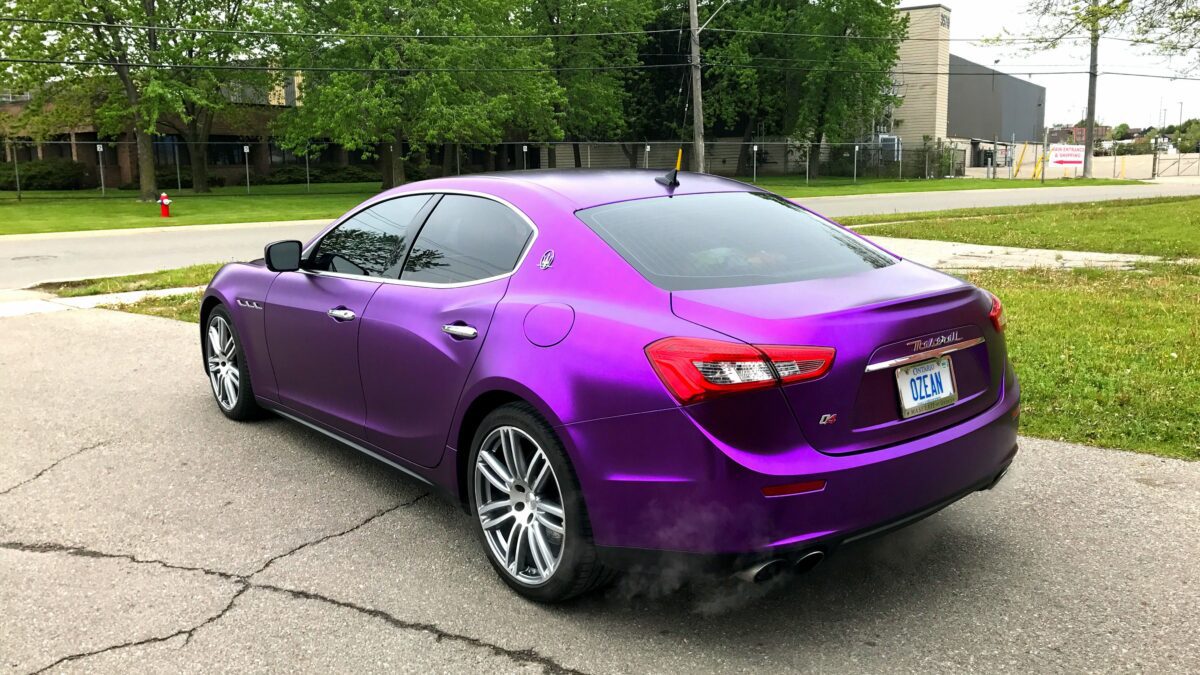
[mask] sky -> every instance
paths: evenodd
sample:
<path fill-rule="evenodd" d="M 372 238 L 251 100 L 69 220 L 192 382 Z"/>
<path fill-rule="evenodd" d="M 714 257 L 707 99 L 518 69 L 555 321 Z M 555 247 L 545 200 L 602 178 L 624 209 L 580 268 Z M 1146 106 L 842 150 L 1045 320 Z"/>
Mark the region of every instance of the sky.
<path fill-rule="evenodd" d="M 1046 122 L 1074 124 L 1085 116 L 1087 97 L 1088 42 L 1073 42 L 1052 51 L 1025 51 L 1014 45 L 990 46 L 956 40 L 960 38 L 993 37 L 1005 31 L 1015 36 L 1031 35 L 1035 20 L 1024 13 L 1026 0 L 941 0 L 951 11 L 951 52 L 958 56 L 1031 81 L 1046 88 L 1047 107 Z M 1133 127 L 1158 126 L 1165 112 L 1166 124 L 1179 122 L 1181 101 L 1184 119 L 1200 117 L 1200 81 L 1174 81 L 1162 79 L 1136 78 L 1101 74 L 1097 91 L 1097 118 L 1100 123 L 1110 125 L 1126 123 Z M 1146 47 L 1102 39 L 1099 51 L 1099 70 L 1159 74 L 1185 74 L 1200 78 L 1200 69 L 1186 74 L 1186 59 L 1169 60 Z M 1086 72 L 1078 75 L 1030 75 L 1023 68 L 1039 71 L 1069 70 Z M 932 4 L 933 0 L 901 2 L 901 7 Z"/>

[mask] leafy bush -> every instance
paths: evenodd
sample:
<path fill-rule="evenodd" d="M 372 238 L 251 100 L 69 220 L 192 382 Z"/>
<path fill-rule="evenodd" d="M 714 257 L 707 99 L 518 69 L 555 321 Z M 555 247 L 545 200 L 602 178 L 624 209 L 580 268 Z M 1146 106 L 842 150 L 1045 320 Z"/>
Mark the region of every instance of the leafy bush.
<path fill-rule="evenodd" d="M 21 190 L 70 190 L 83 188 L 88 181 L 89 171 L 85 164 L 64 159 L 51 159 L 20 163 L 19 169 Z M 0 190 L 16 190 L 15 172 L 12 163 L 0 165 Z"/>

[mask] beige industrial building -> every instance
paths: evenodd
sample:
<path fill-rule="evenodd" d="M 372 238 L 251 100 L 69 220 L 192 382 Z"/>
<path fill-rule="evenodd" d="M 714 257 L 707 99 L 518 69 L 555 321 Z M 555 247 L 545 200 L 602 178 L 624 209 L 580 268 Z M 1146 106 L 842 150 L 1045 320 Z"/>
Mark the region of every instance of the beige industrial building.
<path fill-rule="evenodd" d="M 1046 89 L 1030 82 L 969 61 L 951 53 L 951 9 L 943 5 L 933 4 L 900 8 L 909 18 L 908 38 L 900 46 L 894 80 L 897 94 L 903 101 L 891 112 L 889 135 L 896 136 L 906 146 L 945 142 L 967 150 L 966 166 L 984 166 L 990 159 L 1000 166 L 1007 162 L 1011 145 L 1040 141 L 1044 123 Z"/>

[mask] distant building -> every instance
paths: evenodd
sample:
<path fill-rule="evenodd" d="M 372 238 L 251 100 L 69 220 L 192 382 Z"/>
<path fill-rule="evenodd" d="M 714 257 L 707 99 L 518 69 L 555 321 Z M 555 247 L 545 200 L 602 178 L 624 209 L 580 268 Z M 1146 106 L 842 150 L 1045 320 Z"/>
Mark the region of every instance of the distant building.
<path fill-rule="evenodd" d="M 890 130 L 907 147 L 929 142 L 948 142 L 968 149 L 967 166 L 984 166 L 990 156 L 997 165 L 1006 164 L 1012 142 L 1042 141 L 1046 91 L 1044 87 L 950 54 L 951 10 L 941 4 L 899 8 L 909 16 L 908 38 L 900 44 L 895 78 L 897 94 L 904 100 L 892 111 Z"/>

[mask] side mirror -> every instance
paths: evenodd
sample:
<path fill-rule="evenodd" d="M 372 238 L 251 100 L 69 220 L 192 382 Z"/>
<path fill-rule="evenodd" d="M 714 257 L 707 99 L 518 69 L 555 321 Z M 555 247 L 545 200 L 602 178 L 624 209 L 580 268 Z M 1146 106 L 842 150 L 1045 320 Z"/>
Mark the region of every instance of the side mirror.
<path fill-rule="evenodd" d="M 300 269 L 302 246 L 301 242 L 296 240 L 286 240 L 272 243 L 267 245 L 264 250 L 265 261 L 269 270 L 276 272 L 282 272 L 295 271 Z"/>

